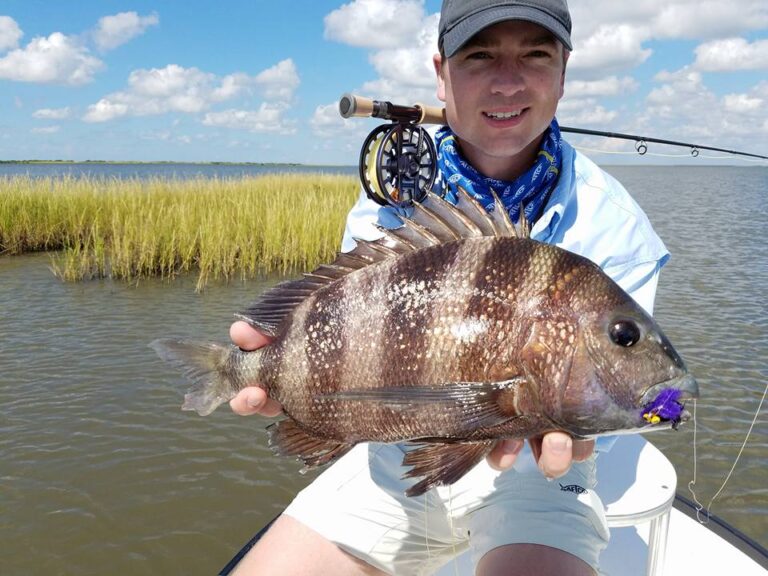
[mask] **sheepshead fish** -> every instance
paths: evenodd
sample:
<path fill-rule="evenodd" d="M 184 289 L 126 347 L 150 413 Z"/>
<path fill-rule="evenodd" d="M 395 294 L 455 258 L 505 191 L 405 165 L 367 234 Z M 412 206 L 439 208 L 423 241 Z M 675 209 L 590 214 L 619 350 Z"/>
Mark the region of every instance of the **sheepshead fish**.
<path fill-rule="evenodd" d="M 242 388 L 257 383 L 284 407 L 285 418 L 268 427 L 274 452 L 299 458 L 308 468 L 328 464 L 358 443 L 410 441 L 418 445 L 405 455 L 406 476 L 420 480 L 405 493 L 416 496 L 436 485 L 453 483 L 487 455 L 497 439 L 528 437 L 559 429 L 581 438 L 617 432 L 634 432 L 673 427 L 689 417 L 683 402 L 698 395 L 697 383 L 655 321 L 590 260 L 565 250 L 529 239 L 527 222 L 514 226 L 503 208 L 487 212 L 466 193 L 460 195 L 461 210 L 435 195 L 416 205 L 398 230 L 380 229 L 384 237 L 374 242 L 359 240 L 356 248 L 297 280 L 285 282 L 266 292 L 243 316 L 253 325 L 275 339 L 269 346 L 248 353 L 234 346 L 159 339 L 151 344 L 162 358 L 183 368 L 196 385 L 186 396 L 183 408 L 207 415 Z"/>

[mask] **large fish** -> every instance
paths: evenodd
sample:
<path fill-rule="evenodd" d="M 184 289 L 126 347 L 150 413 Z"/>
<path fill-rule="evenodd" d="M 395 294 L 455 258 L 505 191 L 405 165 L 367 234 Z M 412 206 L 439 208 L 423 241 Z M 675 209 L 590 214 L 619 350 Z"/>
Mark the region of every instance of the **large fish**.
<path fill-rule="evenodd" d="M 244 315 L 252 324 L 275 339 L 269 346 L 248 353 L 234 346 L 159 339 L 152 344 L 161 357 L 184 368 L 196 385 L 186 396 L 183 408 L 208 414 L 247 385 L 258 383 L 283 406 L 286 418 L 268 427 L 271 445 L 278 454 L 296 456 L 308 467 L 323 465 L 343 455 L 357 443 L 411 441 L 419 445 L 405 455 L 406 476 L 422 478 L 405 493 L 417 496 L 435 485 L 453 483 L 487 455 L 497 439 L 528 437 L 559 429 L 581 438 L 610 433 L 674 427 L 689 416 L 682 403 L 699 394 L 696 382 L 654 320 L 590 260 L 565 250 L 529 239 L 526 222 L 516 228 L 502 209 L 487 212 L 465 192 L 460 197 L 461 210 L 435 195 L 413 209 L 400 228 L 384 231 L 380 241 L 359 241 L 356 248 L 298 280 L 283 283 L 265 293 Z"/>

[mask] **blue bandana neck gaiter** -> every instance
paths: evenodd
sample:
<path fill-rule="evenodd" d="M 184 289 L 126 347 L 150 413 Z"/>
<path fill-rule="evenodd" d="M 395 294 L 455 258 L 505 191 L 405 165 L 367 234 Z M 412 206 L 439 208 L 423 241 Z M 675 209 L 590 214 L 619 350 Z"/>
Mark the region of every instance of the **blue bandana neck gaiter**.
<path fill-rule="evenodd" d="M 476 199 L 488 210 L 493 206 L 494 201 L 490 190 L 493 190 L 503 203 L 513 222 L 518 222 L 521 202 L 524 207 L 526 216 L 531 223 L 538 219 L 551 190 L 555 187 L 562 164 L 562 141 L 558 123 L 555 118 L 545 133 L 540 150 L 532 167 L 513 181 L 499 180 L 483 176 L 463 158 L 456 145 L 455 135 L 447 125 L 439 129 L 435 136 L 437 151 L 437 160 L 441 178 L 436 183 L 434 190 L 456 204 L 459 185 Z"/>

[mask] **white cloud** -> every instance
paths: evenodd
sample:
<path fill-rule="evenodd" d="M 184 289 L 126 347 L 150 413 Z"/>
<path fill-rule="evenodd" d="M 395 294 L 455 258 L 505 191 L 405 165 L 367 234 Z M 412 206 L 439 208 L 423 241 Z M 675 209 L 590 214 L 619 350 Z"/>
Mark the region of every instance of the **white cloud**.
<path fill-rule="evenodd" d="M 87 122 L 102 122 L 112 120 L 129 114 L 129 108 L 127 104 L 120 103 L 111 101 L 104 97 L 95 104 L 89 106 L 87 112 L 81 119 Z"/>
<path fill-rule="evenodd" d="M 732 0 L 728 1 L 718 0 L 678 0 L 674 2 L 662 2 L 651 24 L 651 29 L 656 31 L 657 37 L 697 39 L 731 35 L 768 26 L 768 4 L 763 0 Z"/>
<path fill-rule="evenodd" d="M 123 12 L 113 15 L 100 18 L 96 28 L 93 33 L 94 42 L 99 49 L 104 51 L 113 49 L 127 42 L 133 38 L 143 33 L 148 27 L 157 25 L 159 21 L 157 14 L 153 14 L 146 16 L 140 16 L 135 12 Z"/>
<path fill-rule="evenodd" d="M 642 42 L 647 38 L 643 29 L 624 24 L 618 25 L 601 25 L 588 38 L 574 45 L 574 50 L 568 62 L 569 70 L 585 73 L 590 72 L 600 76 L 634 67 L 642 63 L 652 54 L 652 50 L 642 47 Z"/>
<path fill-rule="evenodd" d="M 0 52 L 1 52 L 18 47 L 18 42 L 23 35 L 23 33 L 14 19 L 8 16 L 0 16 Z"/>
<path fill-rule="evenodd" d="M 324 137 L 330 137 L 342 133 L 354 135 L 362 141 L 371 127 L 357 119 L 347 119 L 342 117 L 339 112 L 337 101 L 329 104 L 317 106 L 309 122 L 313 131 L 317 136 Z"/>
<path fill-rule="evenodd" d="M 59 132 L 61 126 L 54 125 L 50 126 L 32 128 L 30 132 L 37 134 L 51 134 Z"/>
<path fill-rule="evenodd" d="M 238 96 L 250 90 L 254 83 L 253 79 L 246 74 L 242 73 L 233 73 L 222 78 L 218 87 L 213 92 L 211 96 L 212 100 L 219 101 L 224 101 Z"/>
<path fill-rule="evenodd" d="M 704 84 L 701 73 L 688 67 L 674 72 L 660 72 L 654 79 L 662 84 L 647 95 L 645 112 L 639 116 L 637 121 L 653 128 L 654 132 L 704 145 L 738 148 L 742 146 L 754 149 L 757 135 L 761 134 L 768 135 L 768 125 L 765 121 L 768 116 L 768 81 L 761 82 L 744 93 L 732 93 L 719 97 Z"/>
<path fill-rule="evenodd" d="M 573 98 L 595 96 L 613 96 L 625 94 L 633 92 L 637 90 L 639 85 L 635 79 L 629 76 L 625 76 L 620 78 L 616 76 L 609 76 L 598 80 L 586 81 L 582 80 L 566 81 L 565 90 L 566 97 Z"/>
<path fill-rule="evenodd" d="M 51 109 L 39 109 L 33 112 L 32 116 L 37 119 L 65 119 L 69 117 L 71 112 L 69 107 L 63 107 L 65 108 Z"/>
<path fill-rule="evenodd" d="M 286 59 L 263 71 L 256 76 L 254 80 L 255 84 L 261 89 L 265 98 L 269 100 L 280 100 L 287 101 L 291 100 L 295 91 L 298 87 L 300 83 L 299 77 L 294 62 L 290 59 Z"/>
<path fill-rule="evenodd" d="M 640 31 L 645 39 L 655 38 L 660 39 L 676 38 L 693 39 L 713 38 L 736 35 L 751 30 L 757 30 L 768 26 L 768 4 L 763 0 L 647 0 L 643 2 L 618 2 L 614 0 L 578 0 L 570 3 L 573 25 L 575 48 L 579 48 L 581 42 L 594 34 L 599 27 L 625 25 Z"/>
<path fill-rule="evenodd" d="M 401 46 L 411 42 L 420 29 L 425 15 L 423 0 L 354 0 L 328 14 L 324 19 L 325 29 L 325 38 L 354 46 L 373 48 L 384 48 Z"/>
<path fill-rule="evenodd" d="M 719 39 L 765 28 L 768 24 L 768 3 L 763 0 L 648 0 L 644 2 L 617 2 L 613 0 L 581 0 L 570 4 L 573 21 L 573 33 L 574 51 L 569 62 L 570 76 L 577 78 L 593 78 L 628 70 L 646 61 L 653 54 L 647 43 L 654 40 L 683 39 Z"/>
<path fill-rule="evenodd" d="M 564 125 L 586 126 L 607 125 L 617 118 L 618 115 L 617 111 L 607 110 L 593 98 L 577 98 L 575 99 L 563 100 L 558 107 L 557 117 L 559 122 Z"/>
<path fill-rule="evenodd" d="M 152 98 L 169 98 L 181 93 L 193 94 L 208 86 L 215 76 L 211 74 L 203 72 L 196 68 L 185 68 L 174 64 L 170 64 L 163 68 L 141 69 L 135 70 L 130 73 L 128 81 L 131 92 L 137 95 Z"/>
<path fill-rule="evenodd" d="M 743 38 L 727 38 L 713 41 L 700 45 L 695 49 L 696 57 L 694 67 L 699 70 L 711 72 L 722 71 L 749 70 L 768 69 L 768 40 L 759 40 L 751 43 Z"/>
<path fill-rule="evenodd" d="M 208 112 L 203 119 L 203 124 L 209 126 L 222 127 L 234 129 L 242 129 L 254 132 L 265 132 L 287 134 L 295 133 L 295 127 L 294 123 L 283 118 L 284 106 L 263 102 L 258 110 L 245 110 L 231 109 L 218 112 Z"/>
<path fill-rule="evenodd" d="M 426 15 L 423 0 L 355 0 L 325 17 L 325 37 L 345 43 L 370 49 L 369 60 L 378 76 L 348 90 L 367 97 L 409 104 L 419 102 L 431 105 L 439 105 L 435 93 L 435 75 L 431 58 L 437 50 L 437 40 L 438 14 Z"/>
<path fill-rule="evenodd" d="M 299 79 L 294 63 L 290 60 L 285 60 L 253 77 L 240 73 L 228 75 L 221 78 L 193 67 L 187 68 L 173 64 L 160 68 L 134 70 L 129 76 L 127 89 L 107 95 L 98 102 L 90 106 L 82 119 L 88 122 L 102 122 L 128 115 L 139 116 L 176 112 L 192 114 L 206 111 L 215 103 L 233 99 L 248 92 L 253 88 L 260 90 L 267 101 L 279 100 L 284 103 L 290 101 L 299 83 Z M 260 114 L 267 115 L 268 108 Z"/>
<path fill-rule="evenodd" d="M 0 78 L 23 82 L 63 84 L 68 85 L 81 85 L 92 81 L 95 73 L 102 69 L 103 63 L 98 59 L 90 55 L 88 49 L 73 38 L 56 32 L 46 38 L 42 37 L 35 38 L 24 48 L 14 49 L 0 59 Z"/>
<path fill-rule="evenodd" d="M 738 114 L 749 114 L 760 110 L 766 106 L 766 101 L 762 98 L 751 96 L 747 94 L 729 94 L 724 96 L 723 101 L 725 110 L 728 112 Z"/>

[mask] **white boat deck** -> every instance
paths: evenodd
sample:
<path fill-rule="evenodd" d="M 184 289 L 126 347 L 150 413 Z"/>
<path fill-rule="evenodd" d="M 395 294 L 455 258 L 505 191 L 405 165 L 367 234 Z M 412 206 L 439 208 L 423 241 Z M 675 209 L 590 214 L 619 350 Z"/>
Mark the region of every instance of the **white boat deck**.
<path fill-rule="evenodd" d="M 657 572 L 657 576 L 684 576 L 688 575 L 715 576 L 737 575 L 742 576 L 765 576 L 768 572 L 756 562 L 706 527 L 677 509 L 673 509 L 671 514 L 665 559 L 661 571 Z M 646 576 L 645 564 L 648 552 L 649 522 L 637 526 L 611 529 L 611 542 L 601 558 L 601 576 Z"/>
<path fill-rule="evenodd" d="M 611 541 L 601 557 L 600 576 L 686 576 L 690 574 L 705 576 L 737 575 L 742 576 L 767 576 L 768 570 L 721 536 L 679 510 L 672 508 L 677 484 L 677 478 L 673 466 L 661 452 L 639 435 L 621 436 L 609 453 L 599 456 L 597 491 L 606 507 L 606 514 L 611 533 Z M 469 554 L 465 553 L 441 568 L 434 576 L 468 575 L 473 573 Z"/>

